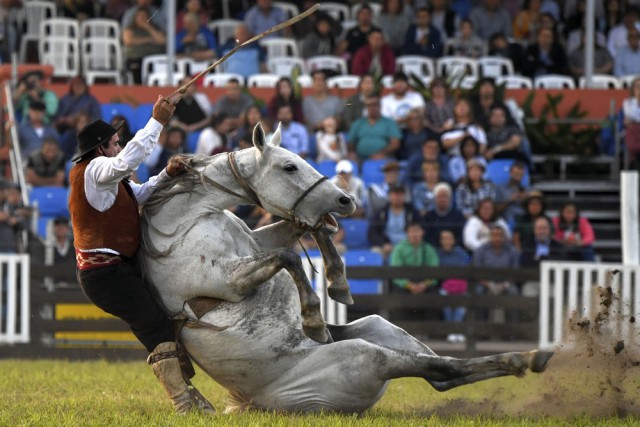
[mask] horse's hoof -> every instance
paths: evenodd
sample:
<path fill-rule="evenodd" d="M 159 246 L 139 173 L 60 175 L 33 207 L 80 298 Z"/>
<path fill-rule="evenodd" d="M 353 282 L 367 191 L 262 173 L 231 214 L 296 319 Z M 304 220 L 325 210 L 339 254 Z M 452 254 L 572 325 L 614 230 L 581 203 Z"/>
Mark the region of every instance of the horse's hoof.
<path fill-rule="evenodd" d="M 534 356 L 530 363 L 530 368 L 531 372 L 538 373 L 544 372 L 547 366 L 549 359 L 554 355 L 554 351 L 536 351 Z"/>
<path fill-rule="evenodd" d="M 348 286 L 345 288 L 334 287 L 330 284 L 327 289 L 328 294 L 331 299 L 340 303 L 347 305 L 353 305 L 354 301 L 350 293 L 350 290 Z"/>
<path fill-rule="evenodd" d="M 306 336 L 314 341 L 318 342 L 323 344 L 329 342 L 329 336 L 327 333 L 327 331 L 323 321 L 322 326 L 305 324 L 303 320 L 303 330 Z"/>

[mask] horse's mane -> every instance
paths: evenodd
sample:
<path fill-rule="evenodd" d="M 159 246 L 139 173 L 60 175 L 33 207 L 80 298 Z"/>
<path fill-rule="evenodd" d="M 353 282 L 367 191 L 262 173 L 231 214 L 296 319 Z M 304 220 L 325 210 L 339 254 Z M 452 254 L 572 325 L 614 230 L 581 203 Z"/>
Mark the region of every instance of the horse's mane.
<path fill-rule="evenodd" d="M 154 258 L 166 257 L 172 253 L 175 246 L 183 240 L 186 233 L 202 220 L 218 212 L 213 210 L 199 214 L 187 221 L 182 222 L 171 232 L 164 232 L 151 224 L 150 217 L 158 213 L 166 204 L 170 200 L 176 196 L 186 193 L 190 195 L 203 194 L 205 190 L 203 168 L 212 164 L 218 156 L 227 154 L 222 153 L 212 157 L 200 154 L 181 154 L 174 157 L 187 165 L 185 173 L 181 174 L 158 183 L 153 193 L 145 203 L 142 213 L 142 230 L 141 251 Z M 165 237 L 175 237 L 174 242 L 167 248 L 162 249 L 157 247 L 151 242 L 150 228 L 156 233 Z"/>

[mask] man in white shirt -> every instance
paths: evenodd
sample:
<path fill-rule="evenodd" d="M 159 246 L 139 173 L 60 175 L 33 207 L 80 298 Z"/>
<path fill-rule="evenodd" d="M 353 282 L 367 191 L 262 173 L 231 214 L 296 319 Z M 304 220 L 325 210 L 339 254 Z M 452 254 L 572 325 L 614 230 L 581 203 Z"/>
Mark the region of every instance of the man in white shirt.
<path fill-rule="evenodd" d="M 175 109 L 175 102 L 160 96 L 153 107 L 152 118 L 122 149 L 119 144 L 118 129 L 101 120 L 89 123 L 78 133 L 79 153 L 72 161 L 77 162 L 70 172 L 70 192 L 69 205 L 74 233 L 78 282 L 84 293 L 95 305 L 127 322 L 135 335 L 150 353 L 148 360 L 178 413 L 185 413 L 197 408 L 213 413 L 211 405 L 193 388 L 189 389 L 178 358 L 188 363 L 188 357 L 180 355 L 176 341 L 175 326 L 150 292 L 143 279 L 139 268 L 133 259 L 139 247 L 141 230 L 138 205 L 146 201 L 159 183 L 184 172 L 184 165 L 172 157 L 166 168 L 143 184 L 131 183 L 128 178 L 154 149 L 162 129 L 168 122 Z"/>
<path fill-rule="evenodd" d="M 400 128 L 406 127 L 410 111 L 417 110 L 421 116 L 424 114 L 425 104 L 424 98 L 418 93 L 410 89 L 407 76 L 402 72 L 397 72 L 393 78 L 393 92 L 381 98 L 381 115 L 388 118 L 394 119 Z"/>
<path fill-rule="evenodd" d="M 636 9 L 630 6 L 625 12 L 620 24 L 612 28 L 609 32 L 607 46 L 611 55 L 615 58 L 619 50 L 623 47 L 628 46 L 628 30 L 633 29 L 640 30 L 640 23 L 638 20 L 638 13 Z"/>

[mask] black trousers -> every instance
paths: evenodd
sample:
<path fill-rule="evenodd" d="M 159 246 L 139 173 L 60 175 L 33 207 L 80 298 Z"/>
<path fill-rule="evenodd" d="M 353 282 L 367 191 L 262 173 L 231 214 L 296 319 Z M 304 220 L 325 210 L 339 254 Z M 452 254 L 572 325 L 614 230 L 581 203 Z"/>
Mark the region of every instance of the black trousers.
<path fill-rule="evenodd" d="M 109 266 L 86 270 L 77 270 L 77 276 L 78 282 L 84 293 L 91 302 L 106 312 L 112 314 L 128 323 L 132 331 L 137 338 L 146 348 L 150 352 L 161 342 L 175 341 L 175 326 L 162 309 L 142 279 L 139 269 L 131 259 L 121 263 Z"/>

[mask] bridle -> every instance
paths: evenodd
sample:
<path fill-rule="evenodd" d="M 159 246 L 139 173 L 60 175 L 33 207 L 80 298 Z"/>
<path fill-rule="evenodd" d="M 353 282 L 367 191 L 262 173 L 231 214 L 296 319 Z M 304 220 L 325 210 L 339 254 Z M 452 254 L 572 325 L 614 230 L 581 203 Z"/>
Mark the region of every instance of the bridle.
<path fill-rule="evenodd" d="M 252 185 L 240 173 L 234 152 L 229 152 L 227 158 L 228 164 L 236 181 L 244 191 L 249 199 L 257 206 L 264 208 L 263 202 L 267 204 L 276 210 L 284 214 L 283 219 L 294 222 L 295 226 L 308 231 L 313 230 L 313 226 L 302 222 L 296 213 L 297 206 L 318 186 L 328 178 L 324 175 L 303 192 L 295 201 L 290 209 L 281 206 L 264 198 L 260 199 Z M 242 199 L 245 198 L 243 195 L 239 194 L 216 182 L 202 173 L 202 178 L 206 183 L 211 185 L 226 193 Z M 188 168 L 193 169 L 190 165 L 187 165 Z"/>

